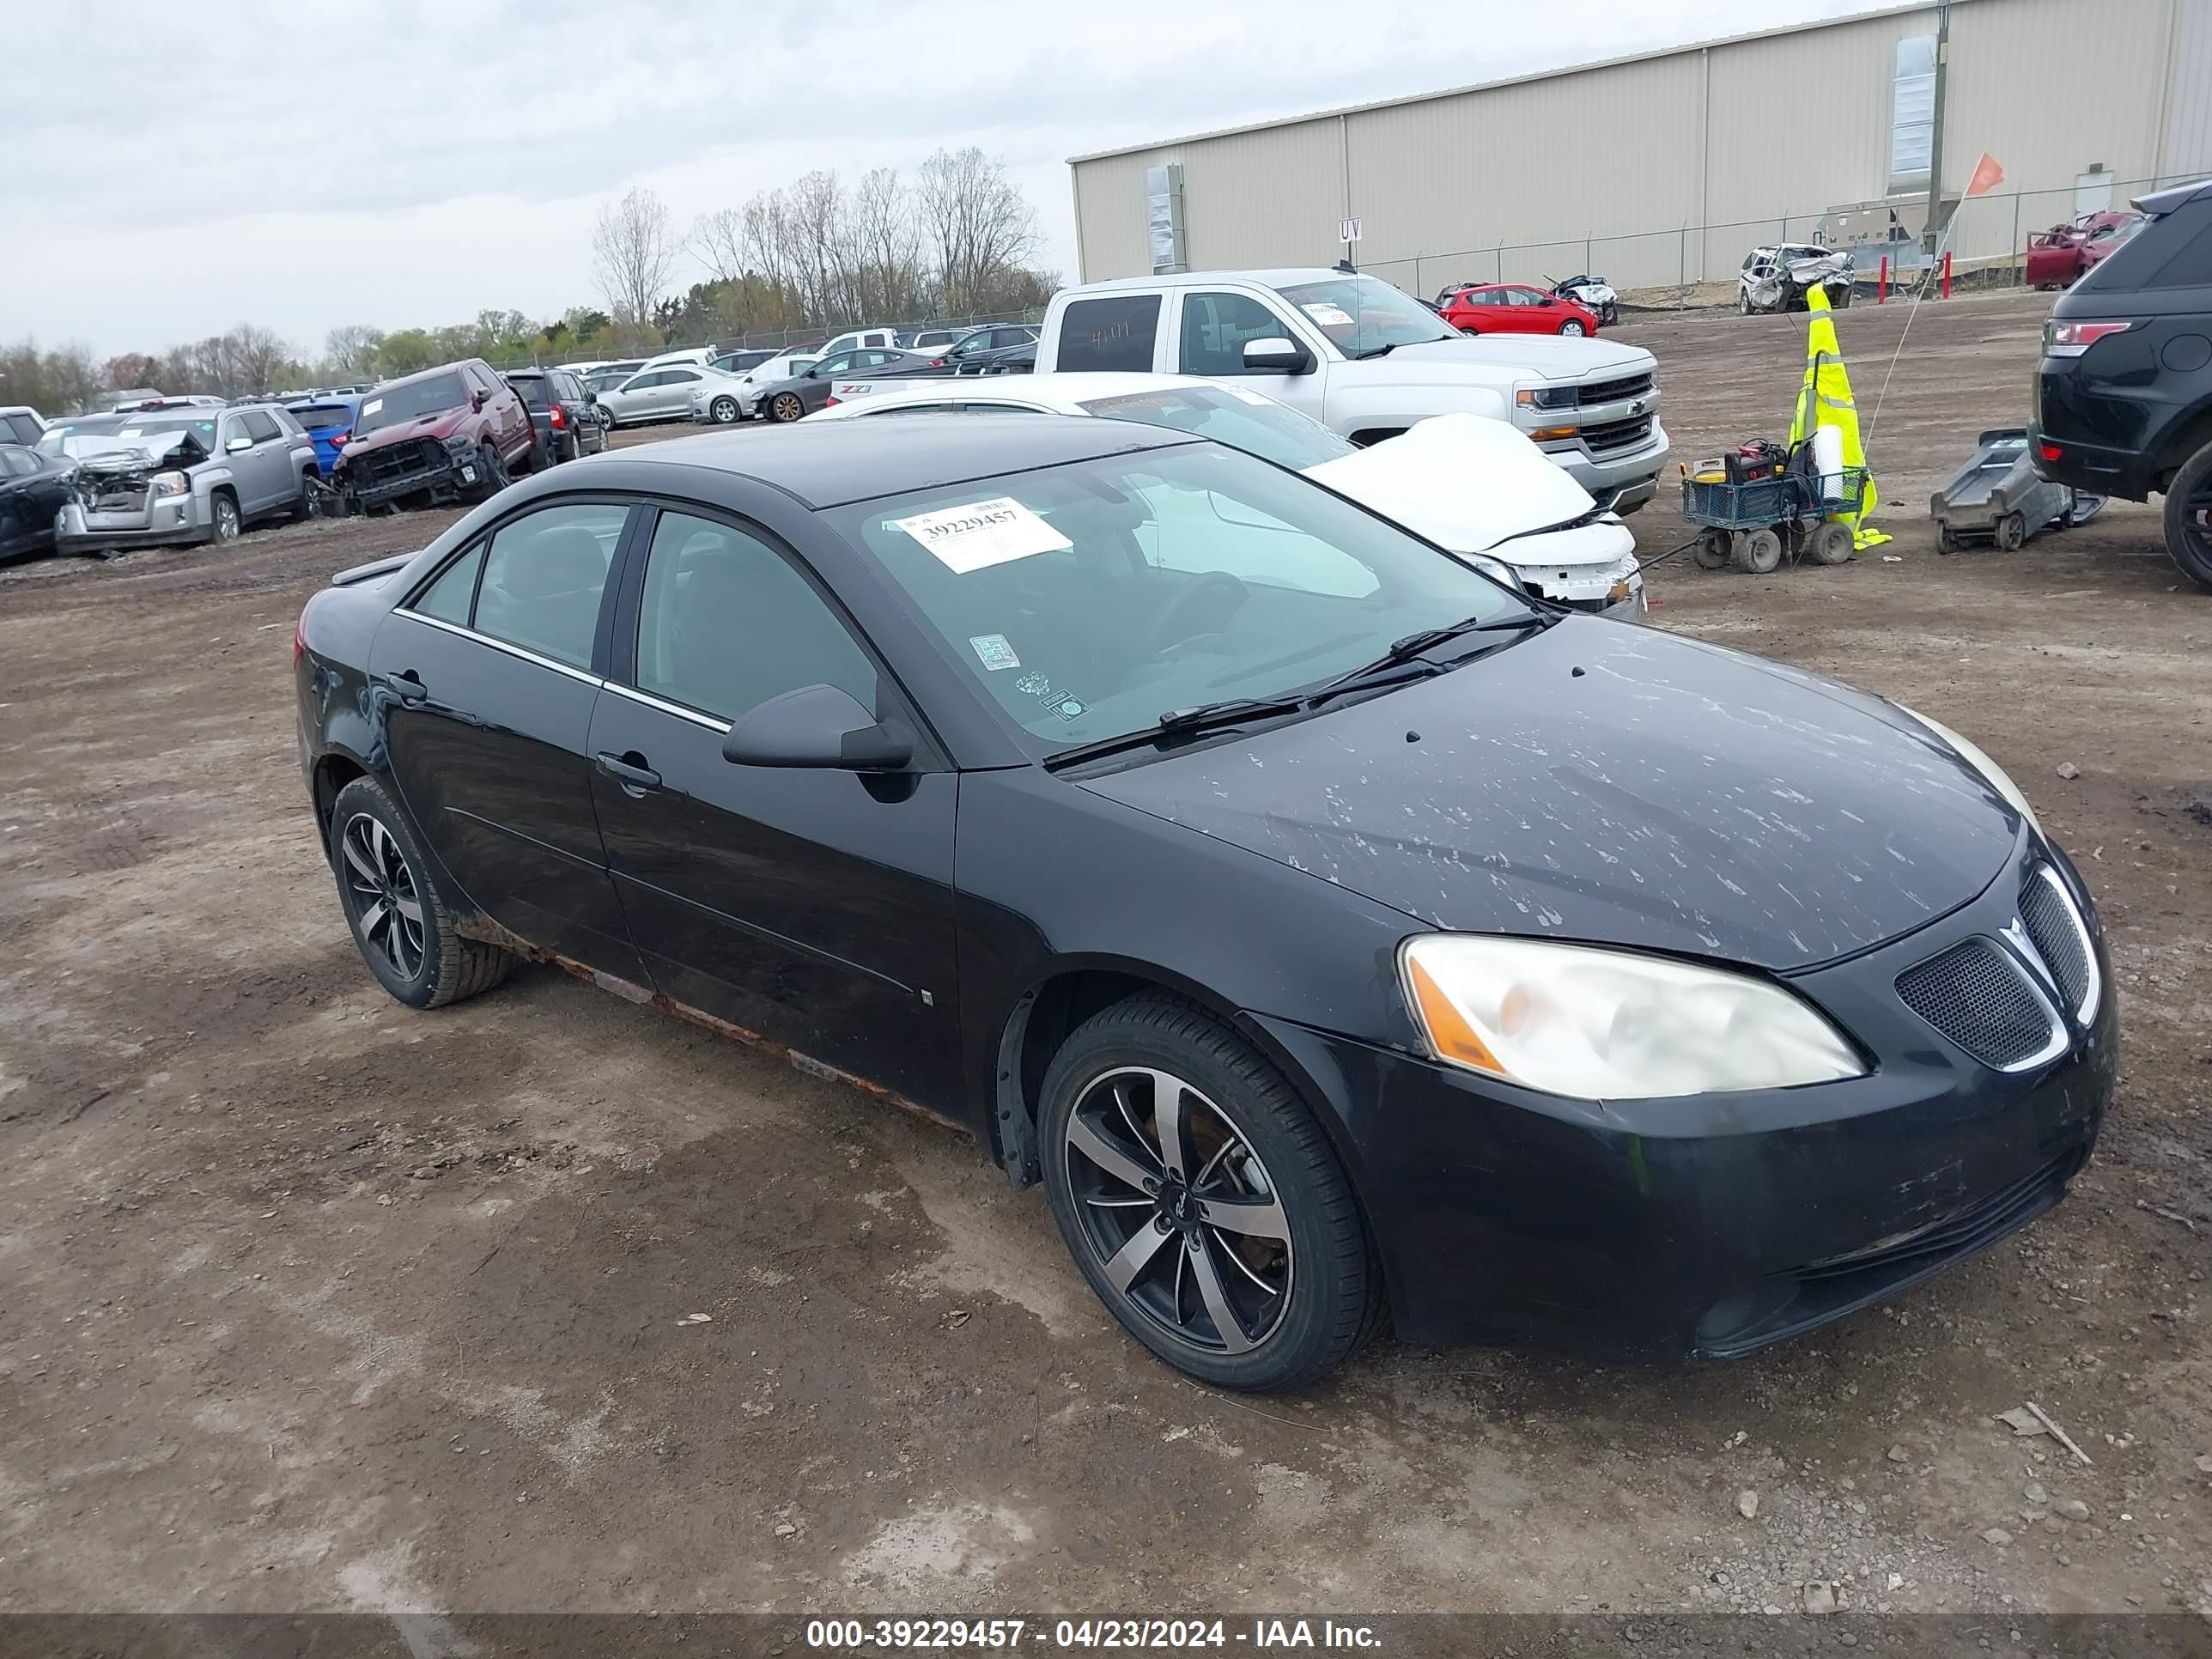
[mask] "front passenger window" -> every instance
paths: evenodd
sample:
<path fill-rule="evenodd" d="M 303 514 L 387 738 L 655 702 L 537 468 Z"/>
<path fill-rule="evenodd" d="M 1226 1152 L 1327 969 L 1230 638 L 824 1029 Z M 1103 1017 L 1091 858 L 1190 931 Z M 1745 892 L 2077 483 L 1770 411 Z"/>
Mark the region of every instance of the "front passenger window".
<path fill-rule="evenodd" d="M 1182 373 L 1207 375 L 1243 375 L 1245 372 L 1243 354 L 1244 344 L 1255 339 L 1290 337 L 1291 329 L 1266 306 L 1246 295 L 1224 292 L 1186 293 L 1183 301 L 1179 364 Z"/>
<path fill-rule="evenodd" d="M 846 690 L 872 714 L 877 706 L 877 676 L 872 662 L 831 608 L 793 566 L 762 539 L 731 526 L 679 514 L 663 512 L 654 533 L 647 567 L 639 629 L 636 683 L 641 690 L 732 722 L 762 702 L 805 686 L 825 683 Z"/>
<path fill-rule="evenodd" d="M 473 617 L 475 630 L 576 668 L 588 670 L 608 569 L 629 509 L 617 505 L 595 503 L 550 507 L 516 520 L 495 532 L 488 549 Z"/>

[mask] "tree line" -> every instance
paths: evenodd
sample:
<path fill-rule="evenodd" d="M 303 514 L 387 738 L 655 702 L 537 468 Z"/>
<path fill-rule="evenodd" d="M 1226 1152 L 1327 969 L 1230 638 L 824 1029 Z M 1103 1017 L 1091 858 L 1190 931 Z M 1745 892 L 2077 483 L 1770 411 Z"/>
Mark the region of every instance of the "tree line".
<path fill-rule="evenodd" d="M 458 358 L 477 356 L 496 363 L 587 356 L 615 357 L 744 335 L 1000 314 L 1041 308 L 1060 280 L 1032 264 L 1041 242 L 1035 211 L 996 159 L 975 148 L 933 154 L 908 183 L 894 169 L 872 169 L 848 187 L 835 172 L 819 171 L 698 219 L 682 234 L 654 192 L 638 187 L 600 210 L 593 228 L 592 276 L 602 305 L 573 307 L 554 319 L 534 319 L 517 311 L 483 310 L 471 323 L 386 331 L 356 323 L 331 329 L 319 351 L 302 352 L 270 330 L 252 323 L 156 353 L 125 352 L 100 360 L 78 343 L 41 348 L 33 337 L 0 346 L 0 404 L 27 404 L 51 416 L 86 408 L 106 393 L 143 387 L 237 397 L 318 386 L 388 379 Z M 678 287 L 687 260 L 704 276 Z"/>

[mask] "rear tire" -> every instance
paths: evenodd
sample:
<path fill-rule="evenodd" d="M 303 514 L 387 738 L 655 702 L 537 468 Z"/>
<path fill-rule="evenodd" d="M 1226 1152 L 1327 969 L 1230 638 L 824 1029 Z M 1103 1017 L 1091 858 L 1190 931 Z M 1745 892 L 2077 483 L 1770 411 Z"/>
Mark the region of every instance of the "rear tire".
<path fill-rule="evenodd" d="M 1769 574 L 1779 568 L 1784 547 L 1779 537 L 1771 528 L 1763 528 L 1748 532 L 1738 532 L 1732 549 L 1732 556 L 1737 568 L 1750 574 Z"/>
<path fill-rule="evenodd" d="M 1732 549 L 1729 532 L 1717 528 L 1707 528 L 1699 533 L 1693 556 L 1698 567 L 1709 571 L 1717 571 L 1727 568 L 1730 562 Z"/>
<path fill-rule="evenodd" d="M 1830 520 L 1815 526 L 1805 545 L 1808 555 L 1814 563 L 1831 566 L 1850 562 L 1855 552 L 1855 539 L 1850 526 Z"/>
<path fill-rule="evenodd" d="M 2212 592 L 2212 442 L 2199 448 L 2179 469 L 2166 490 L 2163 509 L 2163 529 L 2166 550 L 2176 565 L 2197 586 Z"/>
<path fill-rule="evenodd" d="M 319 472 L 313 469 L 303 469 L 301 478 L 301 496 L 292 509 L 291 517 L 295 522 L 303 522 L 320 517 L 322 511 L 322 488 Z"/>
<path fill-rule="evenodd" d="M 1064 1240 L 1095 1292 L 1131 1334 L 1167 1363 L 1207 1384 L 1267 1392 L 1301 1387 L 1344 1363 L 1374 1330 L 1384 1306 L 1382 1281 L 1350 1182 L 1322 1128 L 1276 1070 L 1240 1038 L 1197 1006 L 1166 995 L 1144 995 L 1112 1006 L 1079 1027 L 1054 1056 L 1044 1081 L 1039 1124 L 1048 1201 Z M 1176 1101 L 1176 1164 L 1162 1157 L 1162 1097 Z M 1200 1206 L 1218 1215 L 1243 1212 L 1246 1220 L 1231 1226 L 1208 1224 Z M 1162 1225 L 1160 1210 L 1179 1210 L 1182 1225 Z M 1155 1198 L 1139 1189 L 1137 1176 L 1151 1181 Z"/>
<path fill-rule="evenodd" d="M 2023 515 L 2016 511 L 2007 514 L 1996 523 L 1994 533 L 1995 544 L 1999 550 L 2008 551 L 2015 550 L 2023 546 L 2027 537 L 2027 525 Z"/>
<path fill-rule="evenodd" d="M 428 860 L 406 820 L 379 781 L 365 775 L 345 786 L 333 803 L 328 848 L 346 921 L 366 964 L 386 991 L 402 1003 L 418 1009 L 445 1006 L 490 989 L 508 976 L 517 958 L 497 946 L 464 938 L 454 928 L 453 917 L 426 874 Z"/>

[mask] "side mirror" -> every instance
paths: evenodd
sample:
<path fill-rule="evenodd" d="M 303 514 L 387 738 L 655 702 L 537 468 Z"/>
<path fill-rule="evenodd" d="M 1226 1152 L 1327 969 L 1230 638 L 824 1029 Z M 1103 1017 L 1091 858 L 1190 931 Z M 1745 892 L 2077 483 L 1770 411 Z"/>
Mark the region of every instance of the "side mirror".
<path fill-rule="evenodd" d="M 485 405 L 488 394 L 480 390 L 471 392 L 470 398 L 470 405 L 472 412 L 481 412 Z"/>
<path fill-rule="evenodd" d="M 241 434 L 234 436 L 228 441 L 225 446 L 226 453 L 235 453 L 246 452 L 253 447 L 253 440 L 247 436 Z"/>
<path fill-rule="evenodd" d="M 1554 306 L 1557 302 L 1554 295 L 1547 294 L 1540 296 L 1539 302 L 1540 306 L 1547 307 Z"/>
<path fill-rule="evenodd" d="M 599 402 L 598 392 L 586 391 L 584 395 L 585 401 L 587 405 L 596 406 Z"/>
<path fill-rule="evenodd" d="M 797 689 L 757 705 L 737 721 L 722 746 L 726 761 L 744 765 L 861 771 L 891 771 L 903 769 L 913 758 L 914 739 L 900 725 L 877 722 L 849 693 L 824 683 Z"/>
<path fill-rule="evenodd" d="M 1287 337 L 1272 337 L 1249 340 L 1244 343 L 1241 358 L 1247 372 L 1297 374 L 1310 371 L 1313 360 L 1304 349 Z"/>

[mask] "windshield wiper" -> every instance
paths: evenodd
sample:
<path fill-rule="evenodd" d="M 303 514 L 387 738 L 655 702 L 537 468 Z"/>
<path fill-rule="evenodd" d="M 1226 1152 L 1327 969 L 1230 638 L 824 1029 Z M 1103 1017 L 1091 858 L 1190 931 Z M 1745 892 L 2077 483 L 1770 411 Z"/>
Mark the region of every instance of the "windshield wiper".
<path fill-rule="evenodd" d="M 1297 696 L 1226 699 L 1165 712 L 1151 726 L 1059 750 L 1042 762 L 1047 770 L 1056 770 L 1070 764 L 1161 742 L 1170 738 L 1197 736 L 1208 731 L 1240 725 L 1254 720 L 1280 717 L 1305 712 L 1306 701 Z"/>
<path fill-rule="evenodd" d="M 1486 619 L 1473 617 L 1455 623 L 1420 631 L 1394 642 L 1388 651 L 1375 660 L 1323 684 L 1306 700 L 1311 704 L 1352 690 L 1364 689 L 1389 671 L 1404 667 L 1435 647 L 1468 634 L 1544 627 L 1557 620 L 1556 613 L 1534 611 L 1517 617 Z M 1431 672 L 1442 672 L 1441 666 L 1431 665 Z"/>
<path fill-rule="evenodd" d="M 1370 348 L 1355 353 L 1353 361 L 1364 361 L 1384 356 L 1397 349 L 1399 343 L 1395 342 Z"/>

